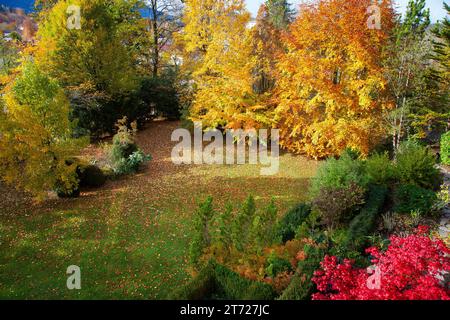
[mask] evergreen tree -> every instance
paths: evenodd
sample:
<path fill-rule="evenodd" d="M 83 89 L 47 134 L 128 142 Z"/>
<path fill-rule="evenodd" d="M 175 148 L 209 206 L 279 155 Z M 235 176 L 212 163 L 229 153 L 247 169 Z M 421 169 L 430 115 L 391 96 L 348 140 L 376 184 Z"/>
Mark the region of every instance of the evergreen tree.
<path fill-rule="evenodd" d="M 286 29 L 289 24 L 293 21 L 294 16 L 294 12 L 290 4 L 287 0 L 266 0 L 265 2 L 269 15 L 271 21 L 274 26 L 279 29 Z"/>
<path fill-rule="evenodd" d="M 409 0 L 406 13 L 401 25 L 400 29 L 398 33 L 398 39 L 412 34 L 422 36 L 430 24 L 430 10 L 425 8 L 426 4 L 426 0 Z"/>

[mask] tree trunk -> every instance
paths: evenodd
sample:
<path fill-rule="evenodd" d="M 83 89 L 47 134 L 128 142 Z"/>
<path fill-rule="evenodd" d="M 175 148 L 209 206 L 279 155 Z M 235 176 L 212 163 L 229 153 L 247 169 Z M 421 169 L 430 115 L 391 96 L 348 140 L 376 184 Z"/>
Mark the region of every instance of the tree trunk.
<path fill-rule="evenodd" d="M 153 42 L 152 63 L 152 74 L 155 79 L 158 75 L 159 67 L 159 40 L 158 19 L 158 11 L 157 0 L 152 0 L 151 7 L 152 5 L 151 11 L 152 9 L 152 24 Z"/>

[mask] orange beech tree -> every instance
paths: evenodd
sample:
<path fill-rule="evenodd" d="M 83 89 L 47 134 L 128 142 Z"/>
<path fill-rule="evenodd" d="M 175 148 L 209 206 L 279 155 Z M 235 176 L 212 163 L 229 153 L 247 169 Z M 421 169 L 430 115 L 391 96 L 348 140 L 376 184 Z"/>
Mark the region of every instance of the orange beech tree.
<path fill-rule="evenodd" d="M 395 15 L 390 1 L 383 1 L 379 6 L 381 28 L 369 28 L 372 0 L 320 0 L 310 4 L 301 4 L 298 18 L 291 26 L 288 34 L 284 37 L 285 53 L 280 59 L 279 66 L 281 76 L 278 82 L 278 96 L 279 102 L 276 112 L 282 146 L 293 152 L 306 154 L 317 159 L 340 154 L 346 147 L 358 150 L 363 154 L 367 154 L 372 146 L 377 143 L 384 134 L 382 111 L 390 106 L 390 102 L 384 99 L 386 82 L 381 65 L 384 47 L 392 32 Z"/>

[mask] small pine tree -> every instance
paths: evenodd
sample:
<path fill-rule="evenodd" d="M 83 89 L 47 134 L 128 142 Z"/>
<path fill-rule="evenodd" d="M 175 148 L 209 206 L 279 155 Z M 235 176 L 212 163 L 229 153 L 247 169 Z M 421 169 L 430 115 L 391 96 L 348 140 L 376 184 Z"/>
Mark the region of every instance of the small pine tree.
<path fill-rule="evenodd" d="M 249 243 L 251 236 L 252 223 L 253 223 L 256 212 L 256 208 L 255 201 L 253 196 L 249 196 L 242 205 L 233 222 L 232 229 L 232 237 L 234 245 L 239 251 L 244 251 Z"/>
<path fill-rule="evenodd" d="M 193 266 L 197 268 L 199 265 L 201 257 L 205 248 L 209 246 L 211 242 L 211 238 L 209 232 L 209 228 L 210 222 L 214 214 L 214 210 L 212 205 L 213 199 L 210 195 L 199 207 L 195 215 L 194 220 L 194 235 L 192 241 L 190 245 L 190 261 Z"/>

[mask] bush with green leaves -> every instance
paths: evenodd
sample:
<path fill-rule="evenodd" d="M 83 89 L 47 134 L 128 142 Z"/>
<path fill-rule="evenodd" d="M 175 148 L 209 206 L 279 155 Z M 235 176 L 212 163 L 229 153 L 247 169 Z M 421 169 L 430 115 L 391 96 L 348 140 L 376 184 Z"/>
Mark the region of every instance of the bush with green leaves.
<path fill-rule="evenodd" d="M 173 70 L 170 69 L 157 77 L 146 77 L 141 83 L 141 87 L 139 92 L 139 96 L 145 105 L 151 106 L 156 116 L 162 116 L 170 120 L 178 120 L 181 116 L 181 111 L 179 95 L 177 91 L 176 81 L 177 73 Z"/>
<path fill-rule="evenodd" d="M 327 225 L 331 227 L 335 227 L 349 222 L 354 216 L 357 211 L 365 202 L 365 189 L 356 183 L 352 182 L 347 186 L 337 187 L 323 187 L 318 194 L 312 201 L 312 208 L 320 213 L 322 221 Z"/>
<path fill-rule="evenodd" d="M 125 116 L 123 119 L 119 120 L 117 125 L 118 129 L 117 133 L 113 138 L 113 143 L 110 151 L 111 159 L 113 164 L 114 172 L 118 175 L 134 173 L 138 171 L 141 165 L 151 160 L 151 156 L 146 154 L 141 150 L 138 147 L 135 142 L 134 137 L 137 130 L 136 122 L 131 124 L 131 130 L 127 125 L 127 119 Z"/>
<path fill-rule="evenodd" d="M 296 232 L 300 226 L 309 216 L 311 212 L 311 206 L 303 203 L 301 203 L 296 206 L 287 212 L 279 222 L 277 226 L 277 230 L 276 237 L 281 240 L 282 243 L 286 243 L 286 242 L 295 238 Z"/>
<path fill-rule="evenodd" d="M 447 132 L 441 136 L 440 149 L 441 158 L 441 162 L 446 165 L 450 165 L 450 131 Z"/>
<path fill-rule="evenodd" d="M 374 154 L 367 159 L 365 163 L 365 170 L 370 183 L 382 185 L 389 185 L 395 178 L 395 171 L 394 166 L 389 157 L 388 152 L 380 154 L 376 153 Z"/>
<path fill-rule="evenodd" d="M 394 195 L 394 211 L 401 213 L 409 214 L 413 211 L 420 211 L 423 215 L 427 215 L 431 212 L 434 205 L 437 201 L 437 195 L 433 191 L 426 189 L 420 187 L 416 185 L 401 185 L 395 190 Z"/>
<path fill-rule="evenodd" d="M 273 243 L 276 236 L 276 233 L 277 211 L 273 198 L 265 209 L 258 210 L 253 220 L 250 232 L 251 242 L 250 248 L 253 246 L 255 252 L 260 254 L 264 248 L 269 246 Z"/>
<path fill-rule="evenodd" d="M 436 160 L 433 154 L 426 148 L 414 141 L 406 141 L 401 143 L 398 150 L 397 149 L 395 164 L 395 171 L 396 179 L 402 184 L 411 184 L 428 189 L 435 189 L 439 188 L 442 178 L 439 169 L 436 168 Z"/>
<path fill-rule="evenodd" d="M 271 246 L 276 241 L 277 209 L 273 200 L 263 209 L 257 209 L 254 198 L 250 195 L 239 208 L 236 212 L 231 204 L 227 204 L 223 213 L 213 209 L 211 196 L 201 204 L 195 216 L 194 223 L 195 229 L 190 251 L 191 263 L 194 267 L 198 267 L 204 251 L 208 247 L 217 254 L 220 251 L 220 257 L 225 261 L 231 257 L 230 253 L 234 253 L 238 252 L 244 254 L 244 257 L 257 254 L 262 254 L 264 248 Z"/>
<path fill-rule="evenodd" d="M 152 159 L 150 155 L 145 154 L 142 150 L 138 150 L 134 152 L 127 158 L 123 158 L 119 160 L 116 164 L 114 171 L 119 175 L 136 173 L 143 164 L 150 161 Z"/>
<path fill-rule="evenodd" d="M 279 273 L 286 272 L 291 272 L 292 268 L 291 264 L 288 260 L 278 257 L 273 253 L 268 257 L 267 262 L 267 266 L 265 270 L 267 275 L 272 278 L 275 278 Z"/>
<path fill-rule="evenodd" d="M 316 198 L 323 189 L 338 189 L 347 188 L 351 185 L 357 185 L 364 188 L 368 185 L 368 179 L 365 171 L 365 167 L 362 161 L 353 159 L 348 153 L 344 153 L 339 159 L 330 158 L 323 163 L 319 168 L 316 177 L 313 179 L 310 191 L 312 198 Z"/>

